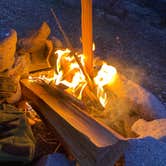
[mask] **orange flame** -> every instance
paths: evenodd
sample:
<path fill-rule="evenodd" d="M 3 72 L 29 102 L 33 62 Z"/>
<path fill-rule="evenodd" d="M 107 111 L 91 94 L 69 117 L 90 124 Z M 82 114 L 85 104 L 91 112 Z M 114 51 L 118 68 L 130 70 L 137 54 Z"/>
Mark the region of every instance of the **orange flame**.
<path fill-rule="evenodd" d="M 107 95 L 105 91 L 104 90 L 104 86 L 107 85 L 111 85 L 115 80 L 117 72 L 115 68 L 112 66 L 108 65 L 105 63 L 104 63 L 101 68 L 98 72 L 97 75 L 94 79 L 94 81 L 97 86 L 97 96 L 99 99 L 101 104 L 105 107 L 105 106 L 107 103 Z"/>
<path fill-rule="evenodd" d="M 66 91 L 70 93 L 76 97 L 81 100 L 82 98 L 82 94 L 84 90 L 87 85 L 87 82 L 85 77 L 80 68 L 73 55 L 71 55 L 71 50 L 67 49 L 63 49 L 65 50 L 59 50 L 55 51 L 56 56 L 57 54 L 56 67 L 56 72 L 54 73 L 54 77 L 48 78 L 48 77 L 44 75 L 40 75 L 38 78 L 43 80 L 49 83 L 49 82 L 54 81 L 56 85 L 62 84 L 66 86 L 67 87 Z M 97 73 L 97 74 L 93 79 L 94 82 L 97 88 L 97 96 L 102 106 L 105 107 L 107 103 L 107 94 L 105 91 L 104 87 L 107 85 L 112 85 L 115 81 L 117 73 L 116 68 L 105 63 L 104 62 L 102 66 L 100 69 Z M 85 66 L 85 58 L 83 54 L 77 54 L 78 57 L 82 65 Z M 31 81 L 34 79 L 30 76 L 29 79 Z"/>
<path fill-rule="evenodd" d="M 80 99 L 81 99 L 83 90 L 87 84 L 85 77 L 80 68 L 73 55 L 70 55 L 71 51 L 68 49 L 64 50 L 58 50 L 54 53 L 57 54 L 57 58 L 56 65 L 57 74 L 55 74 L 55 79 L 56 85 L 61 84 L 62 84 L 68 87 L 69 88 L 68 91 L 69 92 L 73 94 L 75 97 L 75 93 L 77 89 L 81 89 L 80 90 L 80 92 L 77 97 Z M 73 73 L 71 74 L 73 75 L 69 77 L 72 77 L 70 81 L 65 79 L 64 76 L 66 73 L 65 74 L 63 70 L 65 68 L 66 68 L 69 70 L 65 72 L 71 73 L 69 72 Z M 80 59 L 80 61 L 84 67 L 84 58 L 83 54 L 79 54 L 78 56 Z M 62 59 L 63 57 L 65 62 L 65 66 L 64 67 L 62 63 Z M 80 85 L 82 85 L 81 88 L 80 87 Z"/>
<path fill-rule="evenodd" d="M 75 96 L 79 99 L 83 98 L 82 97 L 82 93 L 87 84 L 85 77 L 76 61 L 75 62 L 74 56 L 70 55 L 71 50 L 67 49 L 63 51 L 62 50 L 58 50 L 55 52 L 57 55 L 57 63 L 56 61 L 57 67 L 57 74 L 55 77 L 55 81 L 57 85 L 59 84 L 63 84 L 68 87 L 68 92 L 72 93 Z M 99 99 L 100 103 L 104 106 L 106 105 L 107 101 L 107 95 L 104 89 L 104 86 L 107 85 L 111 85 L 115 80 L 117 72 L 115 68 L 112 66 L 108 65 L 105 63 L 104 63 L 94 79 L 94 83 L 96 84 L 97 88 L 97 96 Z M 64 79 L 64 71 L 62 70 L 64 67 L 68 68 L 70 72 L 71 71 L 76 69 L 76 71 L 72 77 L 71 81 Z M 85 58 L 83 54 L 79 54 L 78 56 L 83 66 L 85 65 Z M 66 61 L 70 62 L 67 67 L 67 63 L 63 68 L 61 61 L 64 56 L 64 58 Z M 75 93 L 79 88 L 80 90 L 80 91 L 78 95 L 75 95 Z"/>

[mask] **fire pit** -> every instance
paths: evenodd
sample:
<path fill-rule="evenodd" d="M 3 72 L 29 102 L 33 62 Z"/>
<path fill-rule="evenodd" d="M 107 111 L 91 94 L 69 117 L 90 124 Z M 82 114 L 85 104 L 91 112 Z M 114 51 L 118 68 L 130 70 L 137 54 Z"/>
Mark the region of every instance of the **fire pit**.
<path fill-rule="evenodd" d="M 3 68 L 1 69 L 6 75 L 2 77 L 2 81 L 6 81 L 7 88 L 2 88 L 5 98 L 4 102 L 13 103 L 18 101 L 22 95 L 27 100 L 43 119 L 44 122 L 49 123 L 60 136 L 62 142 L 78 161 L 81 166 L 87 166 L 114 165 L 119 158 L 124 155 L 124 153 L 129 146 L 129 139 L 136 138 L 141 131 L 137 128 L 138 122 L 145 123 L 152 120 L 166 117 L 166 112 L 164 107 L 155 96 L 137 84 L 129 80 L 118 72 L 115 68 L 99 58 L 93 56 L 94 47 L 92 35 L 92 1 L 86 0 L 82 0 L 82 51 L 74 49 L 69 39 L 63 29 L 54 11 L 50 9 L 57 23 L 59 28 L 63 35 L 68 48 L 63 47 L 63 44 L 55 37 L 51 40 L 47 39 L 51 31 L 47 23 L 43 23 L 39 30 L 33 36 L 19 40 L 16 53 L 18 58 L 12 60 L 11 64 L 7 64 L 3 63 Z M 15 31 L 11 31 L 15 35 L 14 45 L 16 45 L 17 36 Z M 145 119 L 145 122 L 138 119 Z M 23 70 L 25 74 L 20 74 Z M 14 47 L 11 51 L 15 52 Z M 11 82 L 9 83 L 10 78 Z"/>

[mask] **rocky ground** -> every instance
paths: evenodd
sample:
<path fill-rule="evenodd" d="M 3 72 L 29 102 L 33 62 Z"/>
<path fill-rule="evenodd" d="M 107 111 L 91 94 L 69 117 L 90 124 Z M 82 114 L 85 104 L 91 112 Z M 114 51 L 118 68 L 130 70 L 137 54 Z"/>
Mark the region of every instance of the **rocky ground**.
<path fill-rule="evenodd" d="M 166 29 L 165 16 L 163 11 L 165 0 L 160 0 L 161 4 L 152 4 L 156 2 L 150 3 L 144 0 L 139 1 L 135 0 L 125 0 L 119 2 L 112 6 L 106 4 L 109 1 L 103 1 L 103 4 L 97 4 L 94 10 L 94 41 L 96 44 L 96 54 L 105 59 L 111 64 L 117 67 L 118 71 L 122 73 L 131 79 L 139 83 L 152 92 L 166 105 L 166 66 L 165 68 L 166 60 Z M 80 30 L 80 8 L 76 5 L 70 4 L 70 1 L 54 0 L 14 0 L 16 1 L 8 0 L 0 0 L 0 30 L 2 28 L 11 27 L 17 30 L 19 36 L 21 37 L 27 35 L 40 26 L 43 21 L 45 21 L 51 26 L 52 34 L 57 36 L 58 38 L 63 39 L 59 32 L 56 24 L 50 12 L 50 8 L 54 8 L 65 30 L 75 47 L 81 47 L 80 38 L 81 35 Z"/>

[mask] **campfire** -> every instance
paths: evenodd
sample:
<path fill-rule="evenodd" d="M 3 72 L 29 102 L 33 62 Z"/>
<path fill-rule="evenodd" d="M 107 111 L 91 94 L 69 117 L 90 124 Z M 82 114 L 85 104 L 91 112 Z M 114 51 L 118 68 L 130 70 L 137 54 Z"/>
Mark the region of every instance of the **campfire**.
<path fill-rule="evenodd" d="M 128 140 L 132 138 L 137 138 L 142 131 L 139 131 L 139 122 L 144 123 L 159 118 L 166 117 L 165 109 L 155 96 L 117 71 L 115 67 L 98 57 L 94 55 L 95 45 L 93 42 L 92 27 L 92 1 L 86 0 L 81 0 L 82 12 L 81 17 L 82 33 L 81 39 L 82 45 L 82 49 L 77 49 L 73 47 L 70 41 L 53 9 L 50 10 L 64 38 L 67 48 L 59 39 L 54 36 L 49 38 L 51 31 L 49 26 L 45 21 L 41 26 L 33 35 L 17 40 L 17 32 L 13 30 L 6 34 L 5 39 L 1 45 L 6 45 L 6 47 L 0 49 L 2 53 L 2 66 L 0 66 L 1 73 L 0 78 L 1 82 L 0 86 L 1 90 L 0 94 L 2 97 L 1 103 L 18 104 L 20 99 L 23 98 L 27 100 L 28 109 L 34 108 L 46 123 L 48 123 L 56 130 L 65 146 L 79 162 L 81 166 L 109 165 L 113 166 L 120 157 L 122 157 L 129 145 Z M 15 110 L 15 109 L 5 105 L 5 109 Z M 7 48 L 10 44 L 14 48 Z M 32 119 L 35 119 L 36 114 Z"/>
<path fill-rule="evenodd" d="M 90 92 L 96 100 L 99 100 L 100 104 L 104 107 L 105 107 L 108 101 L 108 99 L 107 94 L 104 88 L 104 86 L 111 86 L 114 82 L 116 78 L 117 74 L 116 68 L 112 66 L 108 65 L 103 61 L 101 66 L 95 66 L 97 70 L 100 67 L 99 71 L 96 70 L 96 76 L 92 79 L 94 80 L 87 80 L 79 65 L 72 54 L 71 55 L 71 50 L 67 49 L 63 49 L 65 50 L 59 50 L 55 51 L 56 60 L 55 65 L 56 68 L 54 72 L 50 73 L 50 75 L 47 73 L 46 75 L 42 74 L 37 77 L 28 76 L 30 80 L 40 79 L 44 81 L 49 84 L 53 83 L 58 86 L 64 87 L 64 90 L 75 97 L 80 100 L 84 100 L 83 98 L 83 94 Z M 85 68 L 85 60 L 84 62 L 85 56 L 82 54 L 78 54 L 76 53 L 80 62 L 83 68 L 84 66 Z M 89 84 L 89 81 L 91 81 L 91 84 Z M 89 92 L 84 92 L 87 90 Z M 88 78 L 90 78 L 89 75 Z"/>

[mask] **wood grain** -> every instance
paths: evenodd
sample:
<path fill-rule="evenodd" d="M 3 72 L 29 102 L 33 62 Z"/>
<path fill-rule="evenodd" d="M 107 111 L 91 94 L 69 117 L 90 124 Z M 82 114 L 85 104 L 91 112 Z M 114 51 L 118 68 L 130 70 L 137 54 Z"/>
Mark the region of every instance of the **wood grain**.
<path fill-rule="evenodd" d="M 119 158 L 123 153 L 124 150 L 128 145 L 127 141 L 122 137 L 115 132 L 95 120 L 78 107 L 70 103 L 70 101 L 67 101 L 66 98 L 60 97 L 56 91 L 50 94 L 48 89 L 44 88 L 37 83 L 31 82 L 25 79 L 21 81 L 22 89 L 23 96 L 28 99 L 31 103 L 37 110 L 41 114 L 46 118 L 49 123 L 53 126 L 60 135 L 65 143 L 67 144 L 71 151 L 78 161 L 81 166 L 99 166 L 103 165 L 108 166 L 113 166 L 114 164 Z"/>

